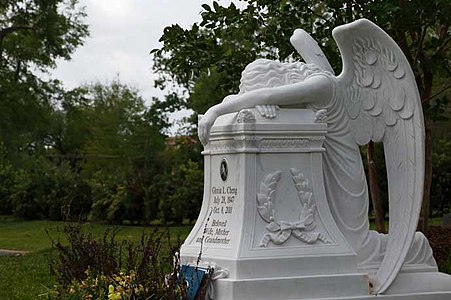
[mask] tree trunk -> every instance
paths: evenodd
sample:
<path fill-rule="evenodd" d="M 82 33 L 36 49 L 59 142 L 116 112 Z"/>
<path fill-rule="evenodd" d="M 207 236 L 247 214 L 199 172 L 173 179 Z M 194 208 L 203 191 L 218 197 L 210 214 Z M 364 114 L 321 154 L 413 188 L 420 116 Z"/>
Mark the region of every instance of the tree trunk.
<path fill-rule="evenodd" d="M 419 221 L 417 229 L 427 235 L 428 231 L 429 205 L 430 201 L 430 196 L 432 180 L 432 146 L 431 123 L 430 116 L 426 115 L 424 116 L 425 124 L 425 165 L 424 188 L 423 199 Z"/>
<path fill-rule="evenodd" d="M 382 233 L 386 233 L 386 230 L 384 220 L 384 214 L 383 207 L 381 202 L 379 190 L 377 173 L 376 166 L 374 159 L 374 144 L 371 140 L 367 145 L 367 152 L 368 172 L 370 193 L 373 205 L 375 216 L 375 223 L 376 231 Z"/>
<path fill-rule="evenodd" d="M 424 184 L 422 205 L 421 209 L 419 222 L 417 228 L 418 230 L 422 232 L 427 236 L 428 232 L 428 225 L 430 197 L 431 188 L 432 180 L 432 140 L 431 125 L 432 127 L 430 116 L 426 113 L 424 115 L 425 137 L 425 163 Z M 426 64 L 422 69 L 423 75 L 423 85 L 424 89 L 420 91 L 423 107 L 429 105 L 430 95 L 431 97 L 432 92 L 433 74 L 427 66 Z M 421 60 L 424 60 L 423 54 L 422 52 L 419 56 Z"/>

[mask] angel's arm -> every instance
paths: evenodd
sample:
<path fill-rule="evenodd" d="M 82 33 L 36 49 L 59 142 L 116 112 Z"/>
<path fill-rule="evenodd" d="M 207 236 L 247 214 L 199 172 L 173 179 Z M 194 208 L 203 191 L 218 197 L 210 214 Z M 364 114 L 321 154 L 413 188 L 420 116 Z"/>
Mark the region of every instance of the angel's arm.
<path fill-rule="evenodd" d="M 304 81 L 293 84 L 278 87 L 264 88 L 237 95 L 229 96 L 222 102 L 210 108 L 201 119 L 199 123 L 199 137 L 203 145 L 207 145 L 210 129 L 217 117 L 225 114 L 239 111 L 246 108 L 251 108 L 260 105 L 267 104 L 284 106 L 285 105 L 290 106 L 303 103 L 327 104 L 331 99 L 333 92 L 333 85 L 328 77 L 319 75 L 310 77 Z"/>

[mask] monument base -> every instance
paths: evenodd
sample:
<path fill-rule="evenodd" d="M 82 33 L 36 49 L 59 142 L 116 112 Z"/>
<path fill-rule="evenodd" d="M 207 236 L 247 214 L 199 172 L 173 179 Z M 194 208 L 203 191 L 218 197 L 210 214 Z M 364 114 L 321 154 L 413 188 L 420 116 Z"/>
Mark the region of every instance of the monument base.
<path fill-rule="evenodd" d="M 221 279 L 214 283 L 214 299 L 244 299 L 248 300 L 291 299 L 346 299 L 350 296 L 366 295 L 369 294 L 368 287 L 368 278 L 363 274 L 336 274 L 334 275 L 325 275 L 269 278 L 245 279 L 238 280 L 228 279 Z"/>
<path fill-rule="evenodd" d="M 357 255 L 339 229 L 331 213 L 324 188 L 322 144 L 327 130 L 323 112 L 306 109 L 282 109 L 278 111 L 278 118 L 267 120 L 252 109 L 219 117 L 211 130 L 210 141 L 203 152 L 205 169 L 203 205 L 196 224 L 182 246 L 180 254 L 181 264 L 214 268 L 208 295 L 216 300 L 241 299 L 251 300 L 312 299 L 373 299 L 368 272 L 359 269 Z M 387 299 L 430 299 L 439 300 L 451 299 L 451 276 L 434 271 L 428 272 L 422 269 L 411 272 L 404 270 L 385 294 L 376 297 Z"/>
<path fill-rule="evenodd" d="M 322 275 L 306 277 L 266 278 L 237 280 L 227 279 L 219 279 L 214 284 L 214 299 L 278 300 L 287 299 L 297 299 L 357 299 L 366 300 L 385 299 L 408 300 L 447 300 L 451 299 L 451 276 L 447 274 L 436 272 L 428 273 L 400 273 L 395 281 L 386 294 L 380 295 L 369 295 L 369 291 L 364 289 L 368 280 L 364 274 L 350 274 Z"/>

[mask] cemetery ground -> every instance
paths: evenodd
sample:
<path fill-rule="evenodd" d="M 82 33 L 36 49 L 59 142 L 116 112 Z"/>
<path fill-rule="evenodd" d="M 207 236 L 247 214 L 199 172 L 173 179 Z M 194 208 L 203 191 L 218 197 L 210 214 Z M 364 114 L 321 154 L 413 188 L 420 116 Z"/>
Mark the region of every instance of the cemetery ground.
<path fill-rule="evenodd" d="M 48 256 L 51 255 L 52 243 L 49 234 L 53 240 L 64 239 L 63 234 L 57 229 L 63 226 L 64 222 L 40 220 L 36 221 L 28 221 L 9 216 L 0 216 L 0 299 L 20 300 L 35 299 L 46 299 L 38 296 L 48 292 L 56 282 L 49 272 Z M 451 273 L 451 228 L 441 228 L 441 219 L 431 219 L 431 226 L 429 240 L 439 263 L 442 272 Z M 143 226 L 115 226 L 100 224 L 92 224 L 88 223 L 83 225 L 84 229 L 97 237 L 102 235 L 108 228 L 115 227 L 119 229 L 116 239 L 138 242 L 143 234 Z M 189 233 L 192 227 L 190 224 L 185 226 L 169 227 L 171 242 L 176 243 L 178 238 L 183 241 Z M 144 231 L 153 231 L 155 227 L 144 227 Z M 4 250 L 15 250 L 12 255 Z"/>
<path fill-rule="evenodd" d="M 44 297 L 38 297 L 49 291 L 57 281 L 49 273 L 49 266 L 48 257 L 52 252 L 52 242 L 50 237 L 54 240 L 60 239 L 64 241 L 64 235 L 59 230 L 64 226 L 64 222 L 55 221 L 39 220 L 32 221 L 19 219 L 14 217 L 0 215 L 0 299 L 16 300 L 39 299 L 47 299 Z M 95 237 L 100 237 L 109 228 L 113 227 L 119 230 L 115 238 L 120 241 L 125 240 L 139 242 L 143 233 L 143 227 L 137 226 L 119 226 L 87 223 L 83 225 L 83 229 L 90 233 Z M 182 242 L 190 232 L 192 225 L 169 227 L 169 231 L 172 244 L 176 244 L 179 238 Z M 144 228 L 144 230 L 149 233 L 155 230 L 154 226 Z M 7 253 L 3 250 L 15 250 L 16 254 Z"/>

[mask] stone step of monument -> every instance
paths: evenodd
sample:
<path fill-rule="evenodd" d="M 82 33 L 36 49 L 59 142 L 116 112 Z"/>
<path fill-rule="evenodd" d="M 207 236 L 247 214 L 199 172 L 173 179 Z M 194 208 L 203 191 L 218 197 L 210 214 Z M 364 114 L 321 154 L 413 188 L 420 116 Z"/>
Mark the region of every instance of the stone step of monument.
<path fill-rule="evenodd" d="M 401 273 L 386 293 L 382 295 L 371 295 L 367 286 L 368 280 L 367 276 L 361 273 L 341 275 L 323 276 L 268 278 L 232 280 L 234 279 L 223 279 L 217 280 L 214 284 L 214 299 L 279 300 L 321 300 L 371 300 L 382 299 L 405 300 L 451 300 L 451 286 L 449 286 L 451 275 L 437 272 L 420 273 Z"/>

